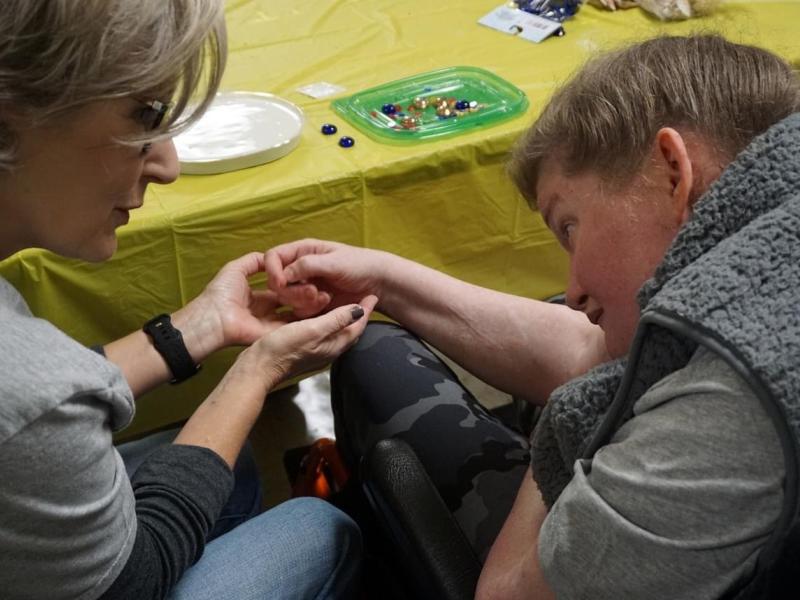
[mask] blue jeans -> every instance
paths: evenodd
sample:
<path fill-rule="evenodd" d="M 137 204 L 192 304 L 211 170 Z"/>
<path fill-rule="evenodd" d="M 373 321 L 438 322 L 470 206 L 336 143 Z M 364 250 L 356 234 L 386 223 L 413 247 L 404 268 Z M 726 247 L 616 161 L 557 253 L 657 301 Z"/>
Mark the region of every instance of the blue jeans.
<path fill-rule="evenodd" d="M 198 562 L 187 570 L 169 595 L 170 600 L 198 600 L 228 598 L 233 600 L 331 598 L 351 598 L 357 594 L 361 553 L 361 536 L 357 525 L 346 515 L 328 503 L 315 498 L 300 498 L 291 500 L 260 514 L 261 490 L 252 450 L 246 445 L 234 468 L 236 484 L 230 498 L 208 538 L 204 553 Z M 170 430 L 118 446 L 130 477 L 150 452 L 162 444 L 171 443 L 178 430 Z"/>

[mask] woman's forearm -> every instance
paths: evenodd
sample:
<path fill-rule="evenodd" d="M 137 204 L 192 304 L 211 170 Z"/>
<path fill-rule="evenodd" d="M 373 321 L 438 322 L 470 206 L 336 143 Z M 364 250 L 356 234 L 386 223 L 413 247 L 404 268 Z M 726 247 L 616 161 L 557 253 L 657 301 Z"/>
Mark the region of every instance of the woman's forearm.
<path fill-rule="evenodd" d="M 267 394 L 278 381 L 280 377 L 268 375 L 269 370 L 263 367 L 263 358 L 256 356 L 255 349 L 250 348 L 242 352 L 234 364 L 217 386 L 206 399 L 195 411 L 179 433 L 173 443 L 205 447 L 210 449 L 220 455 L 232 468 L 246 439 L 261 411 Z"/>
<path fill-rule="evenodd" d="M 387 255 L 381 290 L 381 299 L 378 309 L 412 330 L 467 370 L 499 389 L 541 404 L 557 386 L 608 359 L 602 332 L 581 313 L 562 306 L 502 293 L 470 284 L 394 255 Z"/>

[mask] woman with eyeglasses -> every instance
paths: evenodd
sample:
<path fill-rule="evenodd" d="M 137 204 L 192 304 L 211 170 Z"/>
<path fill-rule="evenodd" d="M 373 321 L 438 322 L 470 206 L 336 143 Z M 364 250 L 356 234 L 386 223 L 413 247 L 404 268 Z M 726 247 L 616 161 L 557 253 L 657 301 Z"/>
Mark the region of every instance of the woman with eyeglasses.
<path fill-rule="evenodd" d="M 296 499 L 259 515 L 260 491 L 252 457 L 242 448 L 270 390 L 285 377 L 322 366 L 356 341 L 377 298 L 369 297 L 315 319 L 291 322 L 277 314 L 273 292 L 251 290 L 247 278 L 264 270 L 264 254 L 254 252 L 226 264 L 198 297 L 170 315 L 156 315 L 142 329 L 101 348 L 87 349 L 49 323 L 33 316 L 19 293 L 0 277 L 0 589 L 4 598 L 81 599 L 351 597 L 358 571 L 361 538 L 354 522 L 328 504 L 312 499 Z M 97 262 L 109 259 L 117 247 L 115 232 L 142 203 L 148 184 L 170 184 L 178 175 L 178 162 L 170 136 L 196 120 L 214 97 L 225 64 L 226 42 L 222 0 L 7 0 L 0 5 L 0 260 L 26 248 L 43 248 L 63 256 Z M 131 422 L 137 397 L 161 383 L 186 379 L 213 351 L 233 345 L 246 346 L 224 378 L 181 429 L 115 449 L 111 435 Z"/>

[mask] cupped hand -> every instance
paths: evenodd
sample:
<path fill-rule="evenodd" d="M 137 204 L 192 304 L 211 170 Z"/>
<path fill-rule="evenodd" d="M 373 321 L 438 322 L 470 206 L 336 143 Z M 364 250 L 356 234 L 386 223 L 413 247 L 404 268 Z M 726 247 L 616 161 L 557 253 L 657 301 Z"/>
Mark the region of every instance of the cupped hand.
<path fill-rule="evenodd" d="M 217 349 L 235 345 L 249 345 L 264 335 L 290 320 L 291 315 L 277 312 L 282 303 L 276 293 L 266 289 L 262 290 L 252 289 L 249 280 L 253 275 L 264 271 L 264 255 L 259 252 L 253 252 L 227 263 L 208 284 L 201 294 L 173 315 L 173 320 L 186 337 L 194 342 L 192 346 L 199 349 L 193 353 L 196 359 L 201 359 Z"/>
<path fill-rule="evenodd" d="M 311 239 L 305 239 L 274 247 L 265 253 L 265 266 L 269 286 L 284 303 L 291 306 L 298 317 L 316 315 L 322 311 L 353 303 L 368 295 L 381 296 L 381 272 L 383 259 L 388 255 L 379 251 L 351 246 L 341 243 Z"/>
<path fill-rule="evenodd" d="M 263 336 L 245 352 L 251 355 L 257 355 L 257 359 L 273 385 L 283 379 L 322 368 L 355 343 L 367 325 L 368 319 L 378 300 L 375 296 L 370 295 L 361 299 L 360 305 L 350 304 L 342 306 L 316 317 L 287 323 Z"/>

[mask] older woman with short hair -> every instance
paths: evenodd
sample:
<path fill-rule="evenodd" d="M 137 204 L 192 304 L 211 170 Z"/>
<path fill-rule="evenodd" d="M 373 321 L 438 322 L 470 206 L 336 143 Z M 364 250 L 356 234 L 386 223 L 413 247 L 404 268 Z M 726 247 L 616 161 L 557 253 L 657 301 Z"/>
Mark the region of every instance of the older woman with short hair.
<path fill-rule="evenodd" d="M 49 323 L 34 317 L 17 291 L 0 278 L 0 588 L 4 598 L 77 598 L 81 599 L 351 597 L 359 569 L 360 534 L 351 520 L 328 504 L 314 499 L 296 499 L 260 515 L 260 490 L 251 457 L 241 450 L 270 390 L 285 377 L 322 366 L 356 340 L 376 299 L 369 297 L 317 319 L 297 322 L 280 313 L 274 293 L 250 289 L 248 277 L 264 270 L 264 254 L 253 252 L 225 265 L 199 296 L 171 315 L 157 315 L 140 330 L 96 350 L 85 348 Z M 226 43 L 222 0 L 7 0 L 0 5 L 0 259 L 33 246 L 86 261 L 106 261 L 116 249 L 116 231 L 142 203 L 148 184 L 169 184 L 179 173 L 171 136 L 197 119 L 215 95 L 225 63 Z M 233 345 L 246 346 L 222 381 L 180 430 L 116 450 L 111 436 L 133 418 L 135 398 L 158 384 L 190 378 L 204 358 L 216 350 Z"/>

